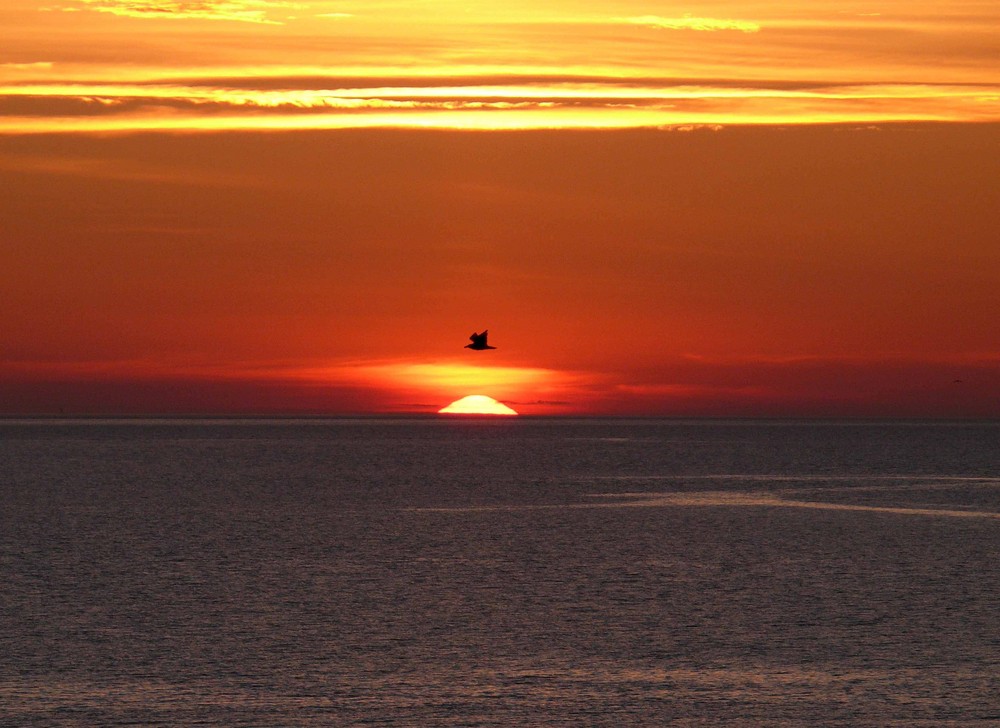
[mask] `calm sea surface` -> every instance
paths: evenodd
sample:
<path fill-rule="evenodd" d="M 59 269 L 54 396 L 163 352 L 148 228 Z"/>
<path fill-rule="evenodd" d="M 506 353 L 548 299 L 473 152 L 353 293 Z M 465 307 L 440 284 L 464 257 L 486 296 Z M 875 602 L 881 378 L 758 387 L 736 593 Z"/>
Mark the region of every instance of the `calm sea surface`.
<path fill-rule="evenodd" d="M 456 420 L 428 419 L 0 421 L 0 726 L 332 726 L 363 725 L 1000 726 L 1000 423 L 861 423 L 548 419 Z"/>

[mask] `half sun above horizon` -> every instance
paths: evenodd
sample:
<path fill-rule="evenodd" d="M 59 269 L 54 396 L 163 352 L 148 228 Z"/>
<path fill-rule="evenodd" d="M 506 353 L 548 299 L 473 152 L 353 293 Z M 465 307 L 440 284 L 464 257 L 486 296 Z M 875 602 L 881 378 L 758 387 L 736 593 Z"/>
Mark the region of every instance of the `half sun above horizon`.
<path fill-rule="evenodd" d="M 516 411 L 510 407 L 486 395 L 470 395 L 454 401 L 437 412 L 444 414 L 474 414 L 497 415 L 518 415 Z"/>

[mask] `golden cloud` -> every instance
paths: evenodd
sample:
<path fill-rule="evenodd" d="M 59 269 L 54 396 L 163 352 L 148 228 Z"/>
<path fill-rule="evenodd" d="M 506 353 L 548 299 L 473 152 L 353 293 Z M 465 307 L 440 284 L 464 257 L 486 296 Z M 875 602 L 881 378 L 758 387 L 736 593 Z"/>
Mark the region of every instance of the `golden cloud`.
<path fill-rule="evenodd" d="M 268 24 L 281 24 L 280 22 L 269 18 L 267 14 L 269 10 L 280 8 L 303 8 L 300 4 L 278 0 L 77 0 L 94 11 L 128 17 L 167 19 L 196 19 L 221 20 Z"/>
<path fill-rule="evenodd" d="M 688 30 L 714 32 L 719 31 L 738 31 L 746 33 L 755 33 L 760 31 L 761 27 L 758 23 L 743 20 L 685 16 L 677 18 L 669 18 L 651 15 L 622 18 L 621 22 L 668 30 Z"/>

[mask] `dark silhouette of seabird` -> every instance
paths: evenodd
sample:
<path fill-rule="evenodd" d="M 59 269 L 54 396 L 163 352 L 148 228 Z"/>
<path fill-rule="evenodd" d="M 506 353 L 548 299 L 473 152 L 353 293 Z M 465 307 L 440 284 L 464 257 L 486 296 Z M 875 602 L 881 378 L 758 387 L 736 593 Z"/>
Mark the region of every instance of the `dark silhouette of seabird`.
<path fill-rule="evenodd" d="M 469 348 L 475 350 L 479 350 L 496 349 L 496 347 L 487 344 L 487 340 L 488 330 L 485 330 L 481 333 L 474 333 L 469 337 L 472 342 L 471 344 L 465 346 L 464 348 Z"/>

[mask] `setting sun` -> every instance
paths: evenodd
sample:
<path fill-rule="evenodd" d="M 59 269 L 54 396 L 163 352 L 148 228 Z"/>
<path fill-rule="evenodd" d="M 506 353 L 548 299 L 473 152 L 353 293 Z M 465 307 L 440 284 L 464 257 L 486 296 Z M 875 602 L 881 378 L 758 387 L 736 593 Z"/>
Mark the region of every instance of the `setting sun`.
<path fill-rule="evenodd" d="M 457 400 L 438 411 L 443 414 L 477 414 L 500 415 L 518 415 L 516 411 L 508 406 L 488 396 L 482 395 L 470 395 Z"/>

